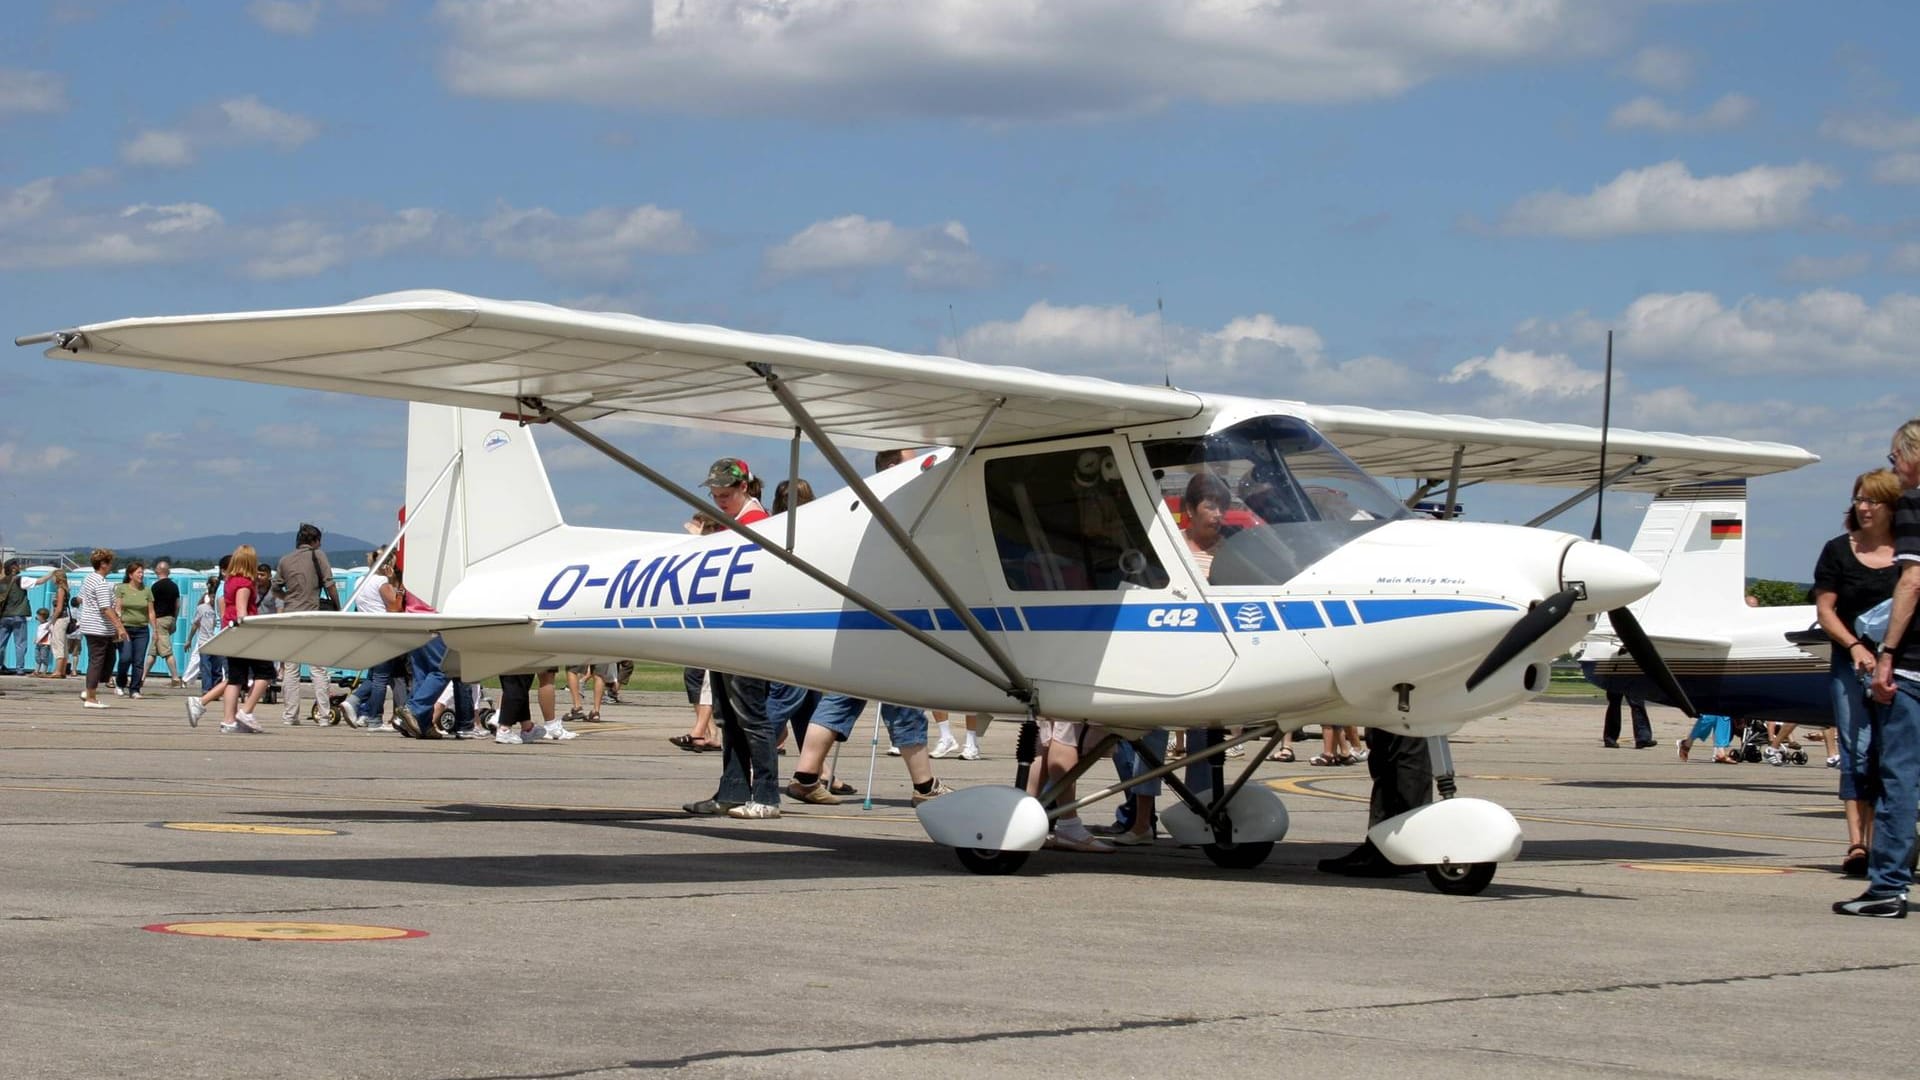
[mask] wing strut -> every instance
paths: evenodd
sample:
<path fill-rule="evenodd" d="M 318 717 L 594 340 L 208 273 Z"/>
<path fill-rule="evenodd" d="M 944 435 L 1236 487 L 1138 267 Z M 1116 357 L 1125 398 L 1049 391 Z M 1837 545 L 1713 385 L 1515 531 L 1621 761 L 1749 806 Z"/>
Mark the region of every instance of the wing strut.
<path fill-rule="evenodd" d="M 552 423 L 615 462 L 629 469 L 694 509 L 717 519 L 722 525 L 831 591 L 851 602 L 989 684 L 995 686 L 1025 704 L 1033 699 L 1032 685 L 1023 678 L 1014 680 L 992 671 L 894 614 L 894 613 L 707 502 L 644 463 L 617 448 L 561 412 L 546 405 L 539 397 L 520 398 L 520 407 L 530 415 Z M 861 486 L 862 497 L 871 500 L 871 493 Z M 842 462 L 836 449 L 831 455 Z M 963 617 L 970 615 L 962 606 Z"/>
<path fill-rule="evenodd" d="M 1032 703 L 1033 684 L 973 614 L 971 609 L 941 574 L 898 521 L 873 492 L 770 364 L 751 362 L 747 365 L 764 379 L 770 389 L 813 442 L 930 586 L 937 592 L 975 640 L 1005 675 L 1005 681 L 990 680 L 1024 703 Z M 985 420 L 975 433 L 976 440 L 984 430 Z"/>
<path fill-rule="evenodd" d="M 995 400 L 990 406 L 963 447 L 941 466 L 941 473 L 934 490 L 907 531 L 910 537 L 915 535 L 928 513 L 934 508 L 952 480 L 985 434 L 992 420 L 1007 399 L 1003 397 Z"/>
<path fill-rule="evenodd" d="M 1631 475 L 1652 462 L 1652 456 L 1643 455 L 1609 476 L 1604 476 L 1601 481 L 1588 486 L 1572 496 L 1525 523 L 1527 527 L 1537 527 L 1566 511 L 1602 489 L 1605 484 L 1615 483 Z"/>

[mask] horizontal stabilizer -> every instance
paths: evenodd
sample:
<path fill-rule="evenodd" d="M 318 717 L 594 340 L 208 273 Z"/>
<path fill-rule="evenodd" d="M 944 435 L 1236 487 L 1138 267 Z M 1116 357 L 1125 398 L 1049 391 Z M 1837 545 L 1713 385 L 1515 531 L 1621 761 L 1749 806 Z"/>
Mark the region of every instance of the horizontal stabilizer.
<path fill-rule="evenodd" d="M 254 617 L 224 630 L 202 646 L 201 652 L 222 656 L 241 656 L 279 661 L 293 661 L 332 668 L 361 669 L 409 652 L 427 642 L 435 633 L 532 625 L 527 617 L 467 617 L 432 614 L 303 612 Z"/>

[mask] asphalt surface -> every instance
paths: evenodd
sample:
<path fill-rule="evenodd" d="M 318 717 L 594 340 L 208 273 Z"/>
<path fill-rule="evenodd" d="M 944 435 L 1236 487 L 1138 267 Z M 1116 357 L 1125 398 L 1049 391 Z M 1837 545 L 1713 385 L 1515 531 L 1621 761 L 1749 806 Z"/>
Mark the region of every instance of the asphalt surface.
<path fill-rule="evenodd" d="M 713 1077 L 1310 1075 L 1791 1077 L 1908 1072 L 1913 1055 L 1908 1002 L 1920 965 L 1920 922 L 1836 918 L 1827 905 L 1860 889 L 1834 872 L 1845 845 L 1831 770 L 1803 767 L 1676 762 L 1677 714 L 1655 710 L 1659 750 L 1601 750 L 1595 706 L 1542 703 L 1470 726 L 1454 743 L 1464 793 L 1495 799 L 1522 815 L 1527 850 L 1478 898 L 1443 897 L 1419 878 L 1356 882 L 1316 873 L 1315 860 L 1347 849 L 1364 828 L 1365 769 L 1268 764 L 1294 816 L 1294 832 L 1258 870 L 1231 873 L 1170 845 L 1103 856 L 1039 852 L 1016 877 L 974 877 L 919 832 L 900 763 L 880 756 L 875 806 L 800 807 L 768 823 L 688 818 L 677 807 L 711 792 L 720 757 L 670 747 L 690 712 L 666 694 L 615 707 L 574 742 L 511 748 L 277 724 L 257 738 L 186 727 L 177 690 L 84 713 L 69 682 L 0 680 L 0 1075 L 23 1077 L 622 1077 L 670 1071 Z M 949 783 L 1005 782 L 1012 774 L 1013 724 L 994 725 L 981 762 L 939 762 Z M 341 942 L 268 938 L 264 922 L 344 924 L 424 932 L 424 936 Z M 841 759 L 840 775 L 866 787 L 868 725 Z M 240 938 L 191 937 L 146 926 L 229 922 Z M 189 824 L 295 827 L 312 834 L 186 831 Z"/>

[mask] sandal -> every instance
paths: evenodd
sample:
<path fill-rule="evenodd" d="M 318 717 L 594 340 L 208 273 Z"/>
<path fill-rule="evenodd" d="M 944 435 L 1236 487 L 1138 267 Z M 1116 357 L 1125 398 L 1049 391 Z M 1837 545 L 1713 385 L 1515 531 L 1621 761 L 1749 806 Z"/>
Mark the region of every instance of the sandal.
<path fill-rule="evenodd" d="M 585 722 L 590 723 L 597 723 L 601 722 L 601 718 L 600 714 L 597 710 L 587 714 L 585 718 Z"/>
<path fill-rule="evenodd" d="M 696 752 L 700 747 L 691 734 L 684 733 L 670 738 L 669 742 L 682 750 Z"/>
<path fill-rule="evenodd" d="M 1869 854 L 1868 848 L 1864 845 L 1854 844 L 1847 849 L 1847 854 L 1841 865 L 1841 871 L 1844 876 L 1852 878 L 1864 878 L 1867 873 Z"/>
<path fill-rule="evenodd" d="M 858 790 L 854 785 L 833 779 L 828 782 L 827 790 L 832 794 L 838 796 L 847 796 L 857 794 Z"/>
<path fill-rule="evenodd" d="M 1322 754 L 1316 755 L 1307 762 L 1312 766 L 1336 766 L 1342 763 L 1337 756 Z"/>
<path fill-rule="evenodd" d="M 1276 760 L 1283 762 L 1293 762 L 1297 759 L 1294 750 L 1290 747 L 1281 747 L 1275 755 Z"/>
<path fill-rule="evenodd" d="M 1678 739 L 1676 743 L 1678 754 L 1678 760 L 1685 762 L 1689 760 L 1689 756 L 1692 740 L 1687 738 Z"/>

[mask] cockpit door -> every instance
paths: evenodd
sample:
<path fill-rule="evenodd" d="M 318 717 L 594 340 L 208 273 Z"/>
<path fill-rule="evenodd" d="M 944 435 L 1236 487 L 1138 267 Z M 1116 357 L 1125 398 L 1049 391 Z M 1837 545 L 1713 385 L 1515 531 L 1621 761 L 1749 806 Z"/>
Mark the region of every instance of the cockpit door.
<path fill-rule="evenodd" d="M 1236 655 L 1219 617 L 1194 580 L 1149 492 L 1130 444 L 1115 435 L 980 452 L 978 526 L 988 579 L 1021 665 L 1033 678 L 1131 694 L 1182 695 L 1212 687 L 1229 671 Z"/>

